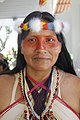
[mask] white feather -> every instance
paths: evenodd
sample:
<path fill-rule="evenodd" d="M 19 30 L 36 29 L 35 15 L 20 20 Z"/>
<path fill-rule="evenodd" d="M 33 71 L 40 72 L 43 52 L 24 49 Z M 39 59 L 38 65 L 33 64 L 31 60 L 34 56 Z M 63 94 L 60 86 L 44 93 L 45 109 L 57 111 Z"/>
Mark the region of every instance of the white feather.
<path fill-rule="evenodd" d="M 59 20 L 55 20 L 53 23 L 55 32 L 58 33 L 60 33 L 62 30 L 62 26 L 60 21 Z"/>
<path fill-rule="evenodd" d="M 34 18 L 29 21 L 29 26 L 30 30 L 34 31 L 35 32 L 39 32 L 40 31 L 42 27 L 41 24 L 41 20 L 38 18 Z"/>
<path fill-rule="evenodd" d="M 63 32 L 67 33 L 68 31 L 69 33 L 70 27 L 69 23 L 63 21 L 64 28 L 63 26 Z"/>
<path fill-rule="evenodd" d="M 65 32 L 65 33 L 69 31 L 70 28 L 68 23 L 63 21 L 56 20 L 53 22 L 54 28 L 54 29 L 56 33 Z"/>
<path fill-rule="evenodd" d="M 23 21 L 18 20 L 16 22 L 15 20 L 14 26 L 14 30 L 19 33 L 21 33 L 21 29 L 20 26 L 22 22 Z"/>

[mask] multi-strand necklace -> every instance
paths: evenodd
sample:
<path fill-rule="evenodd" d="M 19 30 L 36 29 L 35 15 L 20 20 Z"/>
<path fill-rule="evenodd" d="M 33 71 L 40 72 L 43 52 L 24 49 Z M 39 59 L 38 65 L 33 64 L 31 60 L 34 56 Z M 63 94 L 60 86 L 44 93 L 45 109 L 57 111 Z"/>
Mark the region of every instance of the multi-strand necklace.
<path fill-rule="evenodd" d="M 22 73 L 22 70 L 19 74 L 19 79 L 20 89 L 24 98 L 25 104 L 25 109 L 23 114 L 21 115 L 19 120 L 58 120 L 54 117 L 52 109 L 53 103 L 56 98 L 56 96 L 58 92 L 59 77 L 59 71 L 57 67 L 55 67 L 53 71 L 52 76 L 51 82 L 53 82 L 52 86 L 49 87 L 51 87 L 50 90 L 51 88 L 51 93 L 48 93 L 46 100 L 47 99 L 46 101 L 49 101 L 46 103 L 46 107 L 44 111 L 43 111 L 41 116 L 38 115 L 34 110 L 32 101 L 29 99 L 29 97 L 31 94 L 28 95 L 29 90 L 30 91 L 27 83 L 25 77 L 25 69 Z M 51 95 L 50 94 L 52 94 L 52 98 Z"/>

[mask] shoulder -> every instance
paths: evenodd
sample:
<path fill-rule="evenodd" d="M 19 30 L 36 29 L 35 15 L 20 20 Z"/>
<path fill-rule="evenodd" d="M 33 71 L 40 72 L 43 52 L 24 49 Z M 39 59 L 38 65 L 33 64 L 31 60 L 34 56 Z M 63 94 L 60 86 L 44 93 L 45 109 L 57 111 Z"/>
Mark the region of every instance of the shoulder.
<path fill-rule="evenodd" d="M 15 75 L 14 74 L 12 75 L 4 74 L 6 75 L 0 75 L 0 111 L 1 111 L 9 105 L 11 101 L 12 94 L 13 88 L 15 81 Z"/>
<path fill-rule="evenodd" d="M 65 73 L 65 71 L 60 82 L 60 86 L 61 94 L 62 99 L 72 108 L 78 113 L 80 113 L 80 107 L 79 109 L 80 104 L 79 106 L 80 100 L 80 78 L 79 77 L 69 73 Z"/>
<path fill-rule="evenodd" d="M 70 83 L 71 85 L 75 86 L 79 87 L 78 86 L 80 83 L 80 78 L 77 76 L 69 73 L 65 73 L 64 76 L 64 82 Z"/>
<path fill-rule="evenodd" d="M 11 86 L 13 86 L 15 78 L 15 76 L 13 75 L 9 75 L 5 74 L 7 75 L 0 75 L 0 91 L 3 90 L 4 87 L 4 90 L 10 87 Z"/>
<path fill-rule="evenodd" d="M 0 75 L 0 84 L 2 81 L 6 81 L 5 82 L 9 80 L 10 82 L 11 78 L 13 80 L 15 78 L 14 75 L 4 74 L 5 75 Z"/>
<path fill-rule="evenodd" d="M 80 78 L 78 76 L 68 73 L 64 73 L 62 80 L 63 78 L 62 83 L 62 85 L 64 88 L 65 89 L 69 92 L 70 91 L 76 94 L 80 97 Z"/>

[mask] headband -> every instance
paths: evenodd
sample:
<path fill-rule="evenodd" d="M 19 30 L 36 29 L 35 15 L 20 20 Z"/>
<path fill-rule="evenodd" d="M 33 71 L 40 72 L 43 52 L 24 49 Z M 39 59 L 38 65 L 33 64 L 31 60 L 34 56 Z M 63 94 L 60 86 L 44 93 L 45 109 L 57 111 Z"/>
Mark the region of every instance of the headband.
<path fill-rule="evenodd" d="M 31 30 L 35 32 L 40 32 L 42 29 L 47 30 L 52 30 L 56 32 L 54 33 L 58 33 L 63 32 L 68 29 L 68 24 L 64 22 L 58 20 L 54 20 L 54 22 L 51 22 L 41 21 L 41 19 L 35 17 L 33 18 L 28 22 L 24 23 L 15 24 L 16 30 L 18 33 L 21 33 L 22 30 L 26 31 Z"/>

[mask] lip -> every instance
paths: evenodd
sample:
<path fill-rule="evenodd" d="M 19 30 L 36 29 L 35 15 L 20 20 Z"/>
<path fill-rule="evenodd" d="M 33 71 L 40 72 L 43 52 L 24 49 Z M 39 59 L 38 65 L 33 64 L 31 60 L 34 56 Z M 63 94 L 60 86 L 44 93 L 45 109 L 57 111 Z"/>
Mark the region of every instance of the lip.
<path fill-rule="evenodd" d="M 50 57 L 48 56 L 37 56 L 33 57 L 34 61 L 36 58 L 37 60 L 40 59 L 46 60 L 50 60 Z"/>
<path fill-rule="evenodd" d="M 51 58 L 40 57 L 36 57 L 32 59 L 48 59 L 49 60 Z"/>
<path fill-rule="evenodd" d="M 51 56 L 48 54 L 34 54 L 32 57 L 33 60 L 51 60 Z"/>

